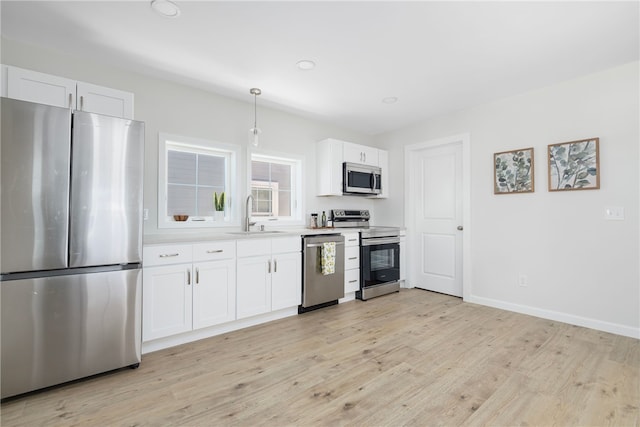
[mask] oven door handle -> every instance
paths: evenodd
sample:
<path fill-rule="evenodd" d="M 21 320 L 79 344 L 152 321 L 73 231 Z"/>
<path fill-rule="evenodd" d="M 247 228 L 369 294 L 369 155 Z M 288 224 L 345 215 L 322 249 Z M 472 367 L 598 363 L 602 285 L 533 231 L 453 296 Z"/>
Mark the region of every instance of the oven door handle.
<path fill-rule="evenodd" d="M 361 246 L 370 246 L 384 244 L 389 244 L 400 243 L 400 238 L 398 237 L 390 237 L 386 238 L 372 238 L 366 239 L 366 238 L 361 240 Z"/>

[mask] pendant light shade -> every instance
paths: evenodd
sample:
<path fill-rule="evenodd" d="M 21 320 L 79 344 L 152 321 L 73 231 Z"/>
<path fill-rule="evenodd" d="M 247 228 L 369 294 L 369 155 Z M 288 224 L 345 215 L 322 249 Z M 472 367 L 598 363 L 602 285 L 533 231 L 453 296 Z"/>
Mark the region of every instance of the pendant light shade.
<path fill-rule="evenodd" d="M 249 142 L 256 148 L 259 144 L 259 136 L 262 132 L 257 126 L 257 96 L 261 94 L 261 90 L 258 88 L 250 88 L 250 94 L 254 95 L 254 126 L 249 131 Z"/>

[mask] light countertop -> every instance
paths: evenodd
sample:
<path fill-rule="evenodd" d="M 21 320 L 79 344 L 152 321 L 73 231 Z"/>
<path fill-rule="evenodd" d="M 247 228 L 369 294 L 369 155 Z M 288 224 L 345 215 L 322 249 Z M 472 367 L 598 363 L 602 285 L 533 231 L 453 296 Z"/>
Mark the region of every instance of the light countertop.
<path fill-rule="evenodd" d="M 353 228 L 320 228 L 316 229 L 304 228 L 292 228 L 288 229 L 257 231 L 252 231 L 248 233 L 235 230 L 210 232 L 212 231 L 196 233 L 198 232 L 191 231 L 178 234 L 153 234 L 145 235 L 143 239 L 144 245 L 152 245 L 197 242 L 215 241 L 238 240 L 261 238 L 270 238 L 287 237 L 308 235 L 329 234 L 348 232 L 357 232 L 361 230 Z"/>

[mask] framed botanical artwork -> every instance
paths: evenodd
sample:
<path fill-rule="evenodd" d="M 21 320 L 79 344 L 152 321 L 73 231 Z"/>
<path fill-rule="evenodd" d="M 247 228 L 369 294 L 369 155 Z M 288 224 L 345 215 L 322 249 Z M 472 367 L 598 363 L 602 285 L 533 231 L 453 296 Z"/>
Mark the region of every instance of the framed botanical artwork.
<path fill-rule="evenodd" d="M 548 145 L 548 186 L 550 191 L 584 190 L 600 188 L 599 145 L 599 138 L 588 139 Z"/>
<path fill-rule="evenodd" d="M 494 194 L 505 194 L 534 192 L 534 148 L 525 148 L 521 149 L 496 153 L 494 155 Z"/>

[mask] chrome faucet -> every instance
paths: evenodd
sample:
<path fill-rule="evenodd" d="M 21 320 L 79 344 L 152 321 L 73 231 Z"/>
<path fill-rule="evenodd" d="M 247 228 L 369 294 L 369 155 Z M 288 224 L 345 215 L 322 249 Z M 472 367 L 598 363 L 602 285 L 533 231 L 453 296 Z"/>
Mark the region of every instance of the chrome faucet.
<path fill-rule="evenodd" d="M 244 226 L 243 231 L 248 232 L 250 231 L 250 227 L 256 223 L 254 222 L 250 222 L 250 201 L 254 201 L 252 194 L 249 194 L 246 200 L 245 215 Z"/>

